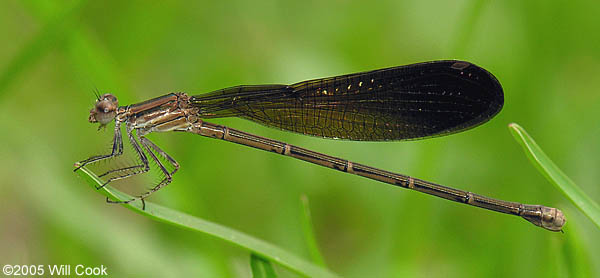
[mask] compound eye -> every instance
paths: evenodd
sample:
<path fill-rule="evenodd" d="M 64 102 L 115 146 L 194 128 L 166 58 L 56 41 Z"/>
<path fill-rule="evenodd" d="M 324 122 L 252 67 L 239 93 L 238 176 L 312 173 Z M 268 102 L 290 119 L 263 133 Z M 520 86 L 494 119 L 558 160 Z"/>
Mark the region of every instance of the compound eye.
<path fill-rule="evenodd" d="M 118 102 L 116 97 L 110 94 L 103 94 L 96 103 L 94 108 L 90 112 L 89 121 L 94 123 L 99 122 L 103 126 L 113 120 L 116 115 L 116 111 L 118 107 Z"/>
<path fill-rule="evenodd" d="M 110 113 L 116 110 L 116 108 L 112 103 L 108 101 L 102 100 L 96 104 L 96 109 L 98 113 Z"/>

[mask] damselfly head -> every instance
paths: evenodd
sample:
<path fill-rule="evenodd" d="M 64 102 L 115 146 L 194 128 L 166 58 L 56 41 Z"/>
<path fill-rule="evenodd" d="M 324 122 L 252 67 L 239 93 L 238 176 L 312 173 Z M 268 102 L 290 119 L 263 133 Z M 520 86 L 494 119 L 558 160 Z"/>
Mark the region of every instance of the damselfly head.
<path fill-rule="evenodd" d="M 116 111 L 118 107 L 118 100 L 114 95 L 110 94 L 104 94 L 98 98 L 93 109 L 90 110 L 89 122 L 94 123 L 100 123 L 99 129 L 103 127 L 114 119 L 116 115 Z"/>

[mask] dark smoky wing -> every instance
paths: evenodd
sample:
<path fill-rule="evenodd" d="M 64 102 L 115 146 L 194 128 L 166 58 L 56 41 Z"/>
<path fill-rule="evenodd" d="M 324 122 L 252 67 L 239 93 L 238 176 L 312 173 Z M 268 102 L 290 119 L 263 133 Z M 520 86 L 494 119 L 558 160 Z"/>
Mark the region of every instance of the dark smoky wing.
<path fill-rule="evenodd" d="M 269 126 L 304 134 L 328 138 L 335 138 L 364 141 L 406 140 L 445 135 L 469 129 L 487 121 L 501 110 L 503 103 L 503 94 L 501 86 L 494 76 L 485 70 L 468 62 L 456 61 L 436 61 L 333 77 L 311 80 L 289 85 L 240 86 L 216 91 L 211 93 L 192 97 L 190 102 L 200 109 L 200 116 L 204 118 L 230 117 L 234 116 L 248 119 Z"/>

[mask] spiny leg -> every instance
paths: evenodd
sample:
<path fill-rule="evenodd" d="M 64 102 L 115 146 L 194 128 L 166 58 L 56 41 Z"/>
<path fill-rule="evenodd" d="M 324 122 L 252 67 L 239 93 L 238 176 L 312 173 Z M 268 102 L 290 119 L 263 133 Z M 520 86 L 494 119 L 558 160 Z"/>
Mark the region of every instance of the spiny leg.
<path fill-rule="evenodd" d="M 172 172 L 170 172 L 171 177 L 175 172 L 177 172 L 180 166 L 179 166 L 178 162 L 176 162 L 174 158 L 173 158 L 154 143 L 145 137 L 141 135 L 140 140 L 140 141 L 147 149 L 150 148 L 157 152 L 158 154 L 169 161 L 174 168 Z"/>
<path fill-rule="evenodd" d="M 124 167 L 116 169 L 109 170 L 106 172 L 100 175 L 97 176 L 100 178 L 101 178 L 109 174 L 118 172 L 123 171 L 132 170 L 130 169 L 141 168 L 145 166 L 142 164 L 139 165 L 136 165 Z"/>
<path fill-rule="evenodd" d="M 133 125 L 127 123 L 127 129 L 126 127 L 128 137 L 135 151 L 140 159 L 142 164 L 111 170 L 101 175 L 102 176 L 114 172 L 124 171 L 137 168 L 143 168 L 137 171 L 127 173 L 123 175 L 118 176 L 109 178 L 106 182 L 97 188 L 98 189 L 105 187 L 109 183 L 113 181 L 126 178 L 143 173 L 148 172 L 150 168 L 148 160 L 144 153 L 142 148 L 139 144 L 135 139 L 133 133 Z"/>
<path fill-rule="evenodd" d="M 145 137 L 143 136 L 138 136 L 138 139 L 143 146 L 148 150 L 152 149 L 158 153 L 161 156 L 166 159 L 174 166 L 174 170 L 170 173 L 171 177 L 179 168 L 179 164 L 169 155 L 161 149 L 154 143 Z M 144 167 L 145 165 L 141 164 L 122 168 L 110 170 L 98 176 L 98 177 L 102 177 L 109 174 L 122 171 L 126 171 L 132 169 Z M 157 160 L 156 160 L 159 164 L 161 163 Z"/>
<path fill-rule="evenodd" d="M 140 142 L 146 149 L 150 154 L 153 159 L 158 165 L 165 176 L 165 177 L 162 181 L 149 191 L 135 198 L 136 199 L 143 199 L 167 185 L 172 181 L 172 175 L 179 169 L 179 165 L 174 159 L 161 149 L 155 144 L 148 139 L 142 136 L 139 137 Z M 152 150 L 156 151 L 159 155 L 166 159 L 172 164 L 174 168 L 172 172 L 169 172 L 161 161 L 157 157 Z"/>
<path fill-rule="evenodd" d="M 114 203 L 129 203 L 138 199 L 142 201 L 143 205 L 143 211 L 145 208 L 145 203 L 144 199 L 168 184 L 172 181 L 172 176 L 179 168 L 179 164 L 169 155 L 148 139 L 138 134 L 138 139 L 142 145 L 147 151 L 151 157 L 157 164 L 165 176 L 165 177 L 162 181 L 149 191 L 141 195 L 129 200 L 125 201 L 114 201 L 107 199 L 107 202 Z M 153 150 L 168 161 L 174 167 L 173 171 L 169 172 L 163 164 L 154 153 Z"/>
<path fill-rule="evenodd" d="M 119 156 L 123 153 L 123 145 L 120 127 L 121 122 L 115 120 L 115 127 L 113 139 L 112 153 L 105 155 L 97 155 L 81 161 L 77 163 L 78 166 L 73 170 L 75 171 L 79 170 L 82 167 L 91 163 L 93 163 L 109 158 Z"/>

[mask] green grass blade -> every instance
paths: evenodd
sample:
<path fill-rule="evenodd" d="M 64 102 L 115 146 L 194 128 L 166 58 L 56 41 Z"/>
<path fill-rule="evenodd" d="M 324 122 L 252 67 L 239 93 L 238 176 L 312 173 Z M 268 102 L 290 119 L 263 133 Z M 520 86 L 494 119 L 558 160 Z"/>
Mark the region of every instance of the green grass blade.
<path fill-rule="evenodd" d="M 303 194 L 300 199 L 302 207 L 302 225 L 304 237 L 308 246 L 309 252 L 313 262 L 323 267 L 327 267 L 318 247 L 318 245 L 314 233 L 313 225 L 307 196 Z"/>
<path fill-rule="evenodd" d="M 567 176 L 558 168 L 527 133 L 522 127 L 515 123 L 510 123 L 509 129 L 514 137 L 522 146 L 526 154 L 539 171 L 566 196 L 589 218 L 600 228 L 600 206 L 584 192 Z"/>
<path fill-rule="evenodd" d="M 267 260 L 259 256 L 254 253 L 251 254 L 250 263 L 253 276 L 253 278 L 276 278 L 277 276 L 270 262 L 270 261 Z"/>
<path fill-rule="evenodd" d="M 131 203 L 122 205 L 138 213 L 156 220 L 203 233 L 219 238 L 228 242 L 246 249 L 297 273 L 307 277 L 339 277 L 338 275 L 328 270 L 313 264 L 272 244 L 224 226 L 149 202 L 145 203 L 145 210 L 142 210 L 142 201 L 136 201 Z M 92 172 L 83 166 L 77 173 L 94 189 L 98 186 L 102 185 L 103 181 Z M 97 191 L 116 201 L 121 200 L 130 200 L 132 197 L 109 186 L 107 186 L 102 189 Z"/>

